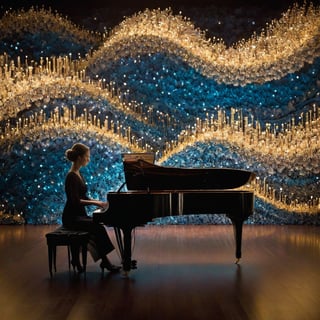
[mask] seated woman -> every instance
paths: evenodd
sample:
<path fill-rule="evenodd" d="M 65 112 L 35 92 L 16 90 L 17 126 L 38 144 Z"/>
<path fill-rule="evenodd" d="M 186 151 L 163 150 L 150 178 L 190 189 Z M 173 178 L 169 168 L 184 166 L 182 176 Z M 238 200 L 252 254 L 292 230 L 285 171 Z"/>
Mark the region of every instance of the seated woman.
<path fill-rule="evenodd" d="M 90 149 L 86 145 L 79 143 L 75 143 L 72 148 L 67 150 L 65 154 L 67 159 L 72 162 L 71 168 L 66 177 L 65 184 L 65 190 L 67 198 L 62 217 L 63 226 L 75 230 L 88 231 L 90 236 L 91 250 L 89 249 L 95 262 L 96 261 L 101 259 L 100 267 L 103 269 L 105 268 L 110 271 L 115 272 L 120 270 L 120 266 L 114 266 L 108 259 L 107 254 L 108 254 L 115 249 L 110 239 L 104 226 L 100 224 L 93 222 L 91 218 L 87 215 L 85 206 L 91 205 L 103 208 L 108 207 L 108 201 L 104 202 L 99 200 L 90 199 L 87 195 L 87 187 L 84 179 L 80 171 L 81 167 L 86 166 L 90 160 Z M 83 272 L 83 268 L 80 262 L 79 255 L 79 248 L 72 247 L 72 265 L 79 273 Z"/>

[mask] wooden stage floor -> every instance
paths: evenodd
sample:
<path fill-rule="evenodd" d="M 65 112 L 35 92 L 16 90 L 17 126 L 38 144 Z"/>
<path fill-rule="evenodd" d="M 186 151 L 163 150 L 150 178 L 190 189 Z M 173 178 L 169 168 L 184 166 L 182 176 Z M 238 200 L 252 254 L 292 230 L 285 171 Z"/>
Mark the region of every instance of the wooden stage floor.
<path fill-rule="evenodd" d="M 193 319 L 264 320 L 320 320 L 320 227 L 300 226 L 254 226 L 244 225 L 242 252 L 243 256 L 239 266 L 235 265 L 233 235 L 232 226 L 150 226 L 138 228 L 135 233 L 134 258 L 138 259 L 138 269 L 132 272 L 129 278 L 122 278 L 120 274 L 101 273 L 98 265 L 89 257 L 86 278 L 82 275 L 78 276 L 68 271 L 66 248 L 58 247 L 57 272 L 51 280 L 48 268 L 45 234 L 57 226 L 0 226 L 0 319 L 5 320 L 55 320 L 110 319 L 125 320 L 164 319 L 189 320 Z M 113 262 L 120 263 L 117 251 L 109 255 Z M 111 227 L 108 231 L 113 241 L 116 241 Z"/>

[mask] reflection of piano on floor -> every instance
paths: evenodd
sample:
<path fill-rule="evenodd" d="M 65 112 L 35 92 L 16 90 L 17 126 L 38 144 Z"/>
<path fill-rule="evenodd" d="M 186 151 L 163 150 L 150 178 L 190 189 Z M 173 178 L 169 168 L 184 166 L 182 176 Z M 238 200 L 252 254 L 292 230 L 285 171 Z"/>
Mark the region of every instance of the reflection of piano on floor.
<path fill-rule="evenodd" d="M 238 190 L 231 190 L 246 184 L 256 176 L 252 173 L 242 170 L 206 168 L 178 168 L 158 166 L 152 163 L 152 154 L 131 154 L 123 155 L 123 164 L 128 192 L 120 192 L 122 187 L 116 192 L 108 192 L 109 210 L 104 214 L 95 213 L 93 217 L 95 221 L 102 222 L 106 225 L 115 227 L 116 234 L 124 270 L 129 271 L 134 265 L 131 260 L 131 234 L 134 227 L 143 225 L 155 218 L 173 215 L 200 214 L 224 214 L 231 219 L 234 228 L 237 263 L 241 256 L 242 224 L 253 213 L 254 195 L 252 191 Z"/>

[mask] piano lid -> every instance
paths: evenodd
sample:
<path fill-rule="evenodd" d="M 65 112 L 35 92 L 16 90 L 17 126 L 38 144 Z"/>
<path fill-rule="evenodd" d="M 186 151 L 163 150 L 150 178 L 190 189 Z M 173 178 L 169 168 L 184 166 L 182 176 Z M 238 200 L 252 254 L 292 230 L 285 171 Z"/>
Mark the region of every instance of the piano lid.
<path fill-rule="evenodd" d="M 243 170 L 222 168 L 180 168 L 159 166 L 141 159 L 123 162 L 125 176 L 127 188 L 129 190 L 202 190 L 225 189 L 232 189 L 240 187 L 250 182 L 255 176 L 255 174 L 251 172 Z"/>

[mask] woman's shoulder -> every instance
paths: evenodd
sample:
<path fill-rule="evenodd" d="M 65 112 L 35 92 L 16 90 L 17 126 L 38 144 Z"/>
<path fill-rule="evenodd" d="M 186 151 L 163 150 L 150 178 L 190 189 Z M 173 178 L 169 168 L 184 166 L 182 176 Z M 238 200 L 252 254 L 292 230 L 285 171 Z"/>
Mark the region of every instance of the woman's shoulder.
<path fill-rule="evenodd" d="M 69 171 L 66 176 L 66 180 L 77 180 L 79 179 L 78 175 L 74 172 L 73 171 Z"/>
<path fill-rule="evenodd" d="M 75 172 L 71 171 L 68 171 L 67 176 L 66 174 L 67 179 L 69 177 L 73 177 L 77 176 Z"/>
<path fill-rule="evenodd" d="M 84 179 L 80 173 L 80 175 L 73 171 L 69 171 L 67 174 L 66 179 L 66 181 L 74 181 L 84 183 Z"/>

